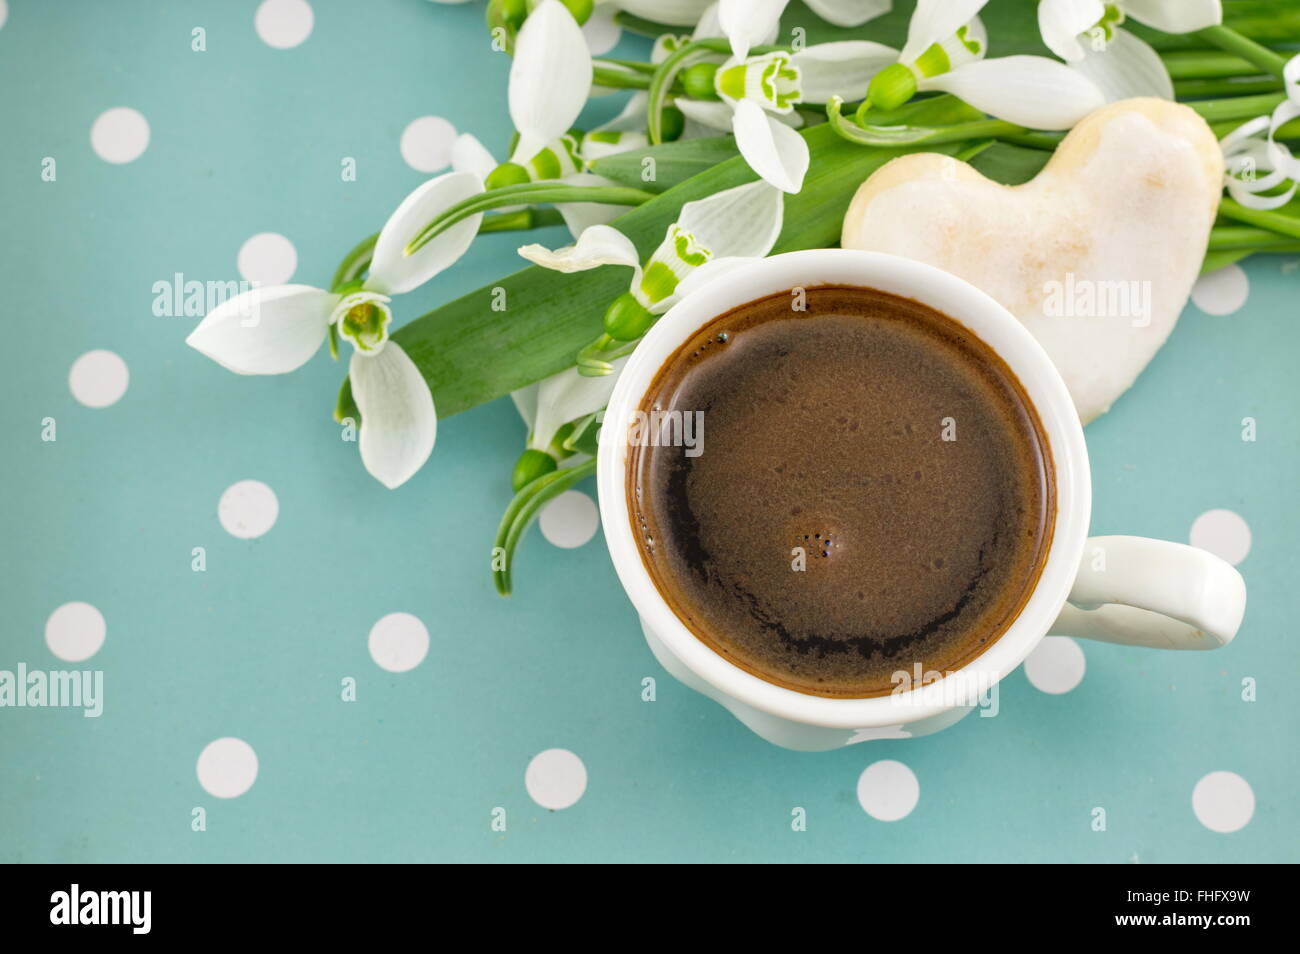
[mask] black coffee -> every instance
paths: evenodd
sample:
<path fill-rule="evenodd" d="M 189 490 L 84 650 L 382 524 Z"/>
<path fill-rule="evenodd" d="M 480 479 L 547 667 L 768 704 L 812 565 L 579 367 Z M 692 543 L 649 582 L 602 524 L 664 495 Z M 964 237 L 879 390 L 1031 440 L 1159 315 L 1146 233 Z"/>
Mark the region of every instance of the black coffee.
<path fill-rule="evenodd" d="M 670 607 L 698 638 L 735 664 L 770 682 L 817 696 L 862 697 L 888 693 L 898 671 L 949 672 L 969 662 L 1002 634 L 1028 599 L 1048 550 L 1055 510 L 1049 443 L 1015 375 L 991 349 L 955 322 L 923 304 L 861 287 L 817 287 L 806 291 L 806 311 L 790 292 L 742 305 L 704 327 L 667 362 L 647 393 L 629 457 L 628 494 L 645 565 Z"/>

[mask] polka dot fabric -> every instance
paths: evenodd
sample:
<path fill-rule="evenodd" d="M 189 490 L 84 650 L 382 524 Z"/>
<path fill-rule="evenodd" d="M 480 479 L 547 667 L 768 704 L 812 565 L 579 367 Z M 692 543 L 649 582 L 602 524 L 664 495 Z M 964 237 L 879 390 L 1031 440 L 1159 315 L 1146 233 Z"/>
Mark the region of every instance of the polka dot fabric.
<path fill-rule="evenodd" d="M 1278 756 L 1277 732 L 1300 721 L 1300 701 L 1282 679 L 1300 664 L 1300 645 L 1289 633 L 1297 568 L 1295 306 L 1295 259 L 1260 257 L 1203 277 L 1166 348 L 1111 412 L 1088 429 L 1096 533 L 1133 532 L 1202 546 L 1239 566 L 1251 591 L 1244 627 L 1232 646 L 1214 653 L 1159 653 L 1053 637 L 999 685 L 994 705 L 921 742 L 894 731 L 859 731 L 862 742 L 816 756 L 783 751 L 756 738 L 720 706 L 674 682 L 648 650 L 606 555 L 590 480 L 549 504 L 518 550 L 513 597 L 494 594 L 488 552 L 523 435 L 507 400 L 443 420 L 433 458 L 412 484 L 390 493 L 367 475 L 331 411 L 345 370 L 322 354 L 290 376 L 239 378 L 183 345 L 217 284 L 327 283 L 338 261 L 417 184 L 447 168 L 454 135 L 471 131 L 498 157 L 508 153 L 504 56 L 490 52 L 480 5 L 375 0 L 361 17 L 316 0 L 207 5 L 200 14 L 171 5 L 84 4 L 73 19 L 44 4 L 0 0 L 0 85 L 16 91 L 45 75 L 40 96 L 9 96 L 0 171 L 7 211 L 26 231 L 0 260 L 0 283 L 33 307 L 6 366 L 3 536 L 11 557 L 0 577 L 0 667 L 102 673 L 103 712 L 5 710 L 0 858 L 34 861 L 957 861 L 1299 861 L 1296 760 Z M 515 271 L 518 236 L 485 236 L 456 267 L 396 304 L 398 324 Z M 583 30 L 593 51 L 646 49 L 600 11 Z M 595 100 L 582 124 L 612 119 L 625 96 Z"/>

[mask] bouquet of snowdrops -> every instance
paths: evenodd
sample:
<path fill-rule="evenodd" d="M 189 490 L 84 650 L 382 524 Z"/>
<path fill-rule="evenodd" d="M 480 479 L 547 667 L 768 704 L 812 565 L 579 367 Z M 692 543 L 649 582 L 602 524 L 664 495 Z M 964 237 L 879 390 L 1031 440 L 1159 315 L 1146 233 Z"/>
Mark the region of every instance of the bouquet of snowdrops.
<path fill-rule="evenodd" d="M 385 487 L 397 488 L 423 467 L 434 448 L 437 418 L 510 394 L 528 424 L 528 440 L 511 473 L 513 490 L 490 553 L 498 590 L 509 593 L 514 548 L 542 505 L 592 473 L 601 416 L 622 363 L 661 313 L 711 275 L 769 253 L 836 245 L 845 209 L 860 183 L 887 161 L 909 152 L 936 152 L 966 161 L 997 183 L 1024 183 L 1044 167 L 1066 131 L 1106 102 L 1150 96 L 1183 101 L 1211 124 L 1227 161 L 1226 189 L 1202 268 L 1210 270 L 1256 252 L 1300 250 L 1300 165 L 1289 148 L 1300 136 L 1300 8 L 1258 0 L 813 0 L 608 0 L 622 26 L 650 37 L 644 61 L 592 57 L 580 25 L 593 13 L 593 0 L 489 0 L 486 17 L 492 45 L 512 55 L 507 109 L 517 132 L 502 162 L 470 134 L 454 143 L 452 171 L 423 183 L 394 210 L 379 232 L 353 247 L 328 283 L 256 288 L 213 309 L 187 343 L 238 374 L 281 374 L 300 367 L 327 343 L 332 357 L 350 345 L 349 369 L 334 411 L 339 421 L 356 425 L 362 463 Z M 481 233 L 561 224 L 571 230 L 573 243 L 553 250 L 531 242 L 518 250 L 533 265 L 395 328 L 393 300 L 451 267 Z M 589 130 L 573 128 L 590 95 L 627 90 L 627 105 L 614 120 Z"/>

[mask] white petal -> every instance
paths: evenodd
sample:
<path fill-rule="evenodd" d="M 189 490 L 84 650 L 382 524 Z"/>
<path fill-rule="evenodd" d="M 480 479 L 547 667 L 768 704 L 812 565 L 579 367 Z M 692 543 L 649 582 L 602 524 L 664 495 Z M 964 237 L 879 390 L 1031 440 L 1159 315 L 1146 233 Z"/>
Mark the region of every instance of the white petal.
<path fill-rule="evenodd" d="M 916 9 L 909 23 L 907 41 L 900 55 L 900 62 L 911 63 L 933 44 L 945 41 L 976 16 L 985 5 L 988 0 L 918 0 Z"/>
<path fill-rule="evenodd" d="M 453 171 L 470 173 L 483 180 L 499 165 L 495 159 L 476 137 L 468 133 L 463 133 L 454 141 L 451 153 L 451 164 Z"/>
<path fill-rule="evenodd" d="M 674 101 L 677 108 L 689 119 L 714 130 L 730 132 L 733 125 L 733 111 L 731 106 L 721 101 L 692 100 L 680 97 Z"/>
<path fill-rule="evenodd" d="M 741 100 L 736 104 L 733 121 L 733 130 L 738 148 L 751 168 L 764 179 L 785 192 L 796 193 L 800 190 L 809 164 L 809 149 L 803 137 L 789 127 L 771 118 L 760 106 L 749 100 Z"/>
<path fill-rule="evenodd" d="M 585 230 L 579 237 L 575 245 L 551 251 L 538 244 L 527 245 L 518 250 L 521 256 L 539 266 L 567 273 L 587 270 L 606 265 L 624 265 L 639 269 L 639 255 L 632 241 L 616 229 L 606 225 L 596 225 Z"/>
<path fill-rule="evenodd" d="M 629 99 L 620 113 L 614 119 L 593 128 L 589 132 L 616 131 L 621 132 L 644 130 L 647 118 L 648 92 L 642 91 L 636 91 Z"/>
<path fill-rule="evenodd" d="M 536 382 L 512 392 L 510 396 L 525 426 L 531 429 L 537 413 L 538 403 L 538 395 L 540 383 Z"/>
<path fill-rule="evenodd" d="M 789 0 L 719 0 L 718 18 L 721 29 L 730 42 L 733 55 L 736 59 L 745 59 L 751 47 L 771 43 L 779 29 L 779 20 Z"/>
<path fill-rule="evenodd" d="M 604 158 L 633 150 L 646 148 L 650 143 L 645 133 L 631 132 L 622 132 L 617 143 L 602 142 L 585 136 L 580 147 L 579 153 L 584 162 L 591 163 Z"/>
<path fill-rule="evenodd" d="M 186 343 L 231 371 L 242 374 L 280 374 L 295 370 L 316 353 L 326 337 L 330 316 L 340 296 L 305 285 L 282 285 L 254 289 L 229 299 L 211 311 L 186 339 Z"/>
<path fill-rule="evenodd" d="M 591 57 L 584 34 L 566 7 L 557 0 L 544 0 L 527 18 L 516 40 L 514 59 L 510 68 L 508 93 L 509 113 L 519 136 L 511 161 L 524 163 L 571 128 L 585 104 L 591 89 L 593 71 Z"/>
<path fill-rule="evenodd" d="M 1170 100 L 1175 99 L 1172 81 L 1159 55 L 1145 42 L 1126 30 L 1116 28 L 1112 40 L 1100 51 L 1093 50 L 1088 39 L 1084 43 L 1085 55 L 1083 59 L 1070 65 L 1073 69 L 1093 82 L 1101 91 L 1108 103 L 1138 97 L 1158 97 Z"/>
<path fill-rule="evenodd" d="M 576 368 L 569 368 L 541 381 L 537 397 L 537 409 L 528 440 L 529 448 L 546 449 L 562 425 L 602 409 L 607 405 L 619 373 L 628 358 L 624 357 L 611 362 L 615 370 L 608 375 L 587 377 L 579 374 Z"/>
<path fill-rule="evenodd" d="M 1105 14 L 1105 8 L 1101 0 L 1040 0 L 1037 11 L 1039 28 L 1043 41 L 1052 52 L 1069 62 L 1075 62 L 1083 58 L 1084 51 L 1078 36 L 1097 24 Z"/>
<path fill-rule="evenodd" d="M 703 12 L 696 23 L 690 36 L 691 40 L 719 37 L 724 35 L 719 20 L 719 2 L 712 2 Z M 659 40 L 652 51 L 652 61 L 657 65 L 662 59 L 656 61 L 653 56 L 659 52 Z M 665 51 L 662 58 L 666 58 L 669 52 Z M 658 39 L 663 40 L 664 36 Z"/>
<path fill-rule="evenodd" d="M 632 149 L 644 148 L 648 143 L 646 133 L 648 93 L 638 90 L 629 98 L 622 111 L 613 119 L 592 129 L 581 139 L 580 154 L 584 161 L 589 162 Z M 621 134 L 617 143 L 601 142 L 591 134 L 614 131 Z"/>
<path fill-rule="evenodd" d="M 892 0 L 806 0 L 807 6 L 820 18 L 834 25 L 844 27 L 856 27 L 892 11 Z"/>
<path fill-rule="evenodd" d="M 800 70 L 801 100 L 806 103 L 823 104 L 837 95 L 849 101 L 862 100 L 872 77 L 883 68 L 897 61 L 898 51 L 885 45 L 867 41 L 841 41 L 810 46 L 792 56 L 792 64 Z"/>
<path fill-rule="evenodd" d="M 1166 33 L 1187 33 L 1222 23 L 1222 5 L 1220 0 L 1124 0 L 1122 7 L 1125 14 L 1140 22 Z"/>
<path fill-rule="evenodd" d="M 974 62 L 921 82 L 921 88 L 948 92 L 997 118 L 1038 130 L 1067 130 L 1090 112 L 1105 104 L 1105 98 L 1095 84 L 1066 65 L 1044 57 L 1018 55 Z"/>
<path fill-rule="evenodd" d="M 419 369 L 399 345 L 390 340 L 377 355 L 365 356 L 354 352 L 349 368 L 353 396 L 361 416 L 359 449 L 365 469 L 391 490 L 412 477 L 429 457 L 435 443 L 437 419 L 432 395 Z"/>
<path fill-rule="evenodd" d="M 674 26 L 694 26 L 714 0 L 614 0 L 615 6 L 633 15 L 658 23 Z"/>
<path fill-rule="evenodd" d="M 460 221 L 431 240 L 412 255 L 406 255 L 405 248 L 412 239 L 439 214 L 459 202 L 484 191 L 481 180 L 470 172 L 450 172 L 429 180 L 407 196 L 386 222 L 378 238 L 365 287 L 388 295 L 404 293 L 417 287 L 456 262 L 468 248 L 477 233 L 482 217 L 481 212 Z"/>
<path fill-rule="evenodd" d="M 714 258 L 755 258 L 765 256 L 775 243 L 782 227 L 784 195 L 778 188 L 760 180 L 684 204 L 677 219 L 678 224 L 711 251 Z"/>
<path fill-rule="evenodd" d="M 572 203 L 557 203 L 555 207 L 559 211 L 574 238 L 579 238 L 585 230 L 592 226 L 605 224 L 622 215 L 627 211 L 627 207 L 603 203 L 576 202 Z M 563 183 L 586 186 L 613 186 L 617 184 L 603 177 L 589 173 L 576 173 L 559 180 Z"/>

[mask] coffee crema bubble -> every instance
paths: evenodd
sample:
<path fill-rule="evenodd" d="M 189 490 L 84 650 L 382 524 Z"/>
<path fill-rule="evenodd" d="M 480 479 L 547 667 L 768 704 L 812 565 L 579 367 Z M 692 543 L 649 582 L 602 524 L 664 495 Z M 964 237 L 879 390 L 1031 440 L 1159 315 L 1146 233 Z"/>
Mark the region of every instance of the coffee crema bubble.
<path fill-rule="evenodd" d="M 698 639 L 742 669 L 777 685 L 825 697 L 868 697 L 890 693 L 899 671 L 954 671 L 974 659 L 1006 630 L 1032 593 L 1050 544 L 1055 508 L 1050 451 L 1043 427 L 1016 377 L 994 351 L 957 322 L 918 302 L 863 288 L 829 286 L 806 289 L 806 309 L 792 310 L 790 293 L 779 293 L 736 308 L 699 329 L 659 370 L 640 409 L 701 415 L 708 441 L 694 457 L 669 441 L 634 441 L 629 448 L 626 490 L 643 562 L 666 603 Z"/>

